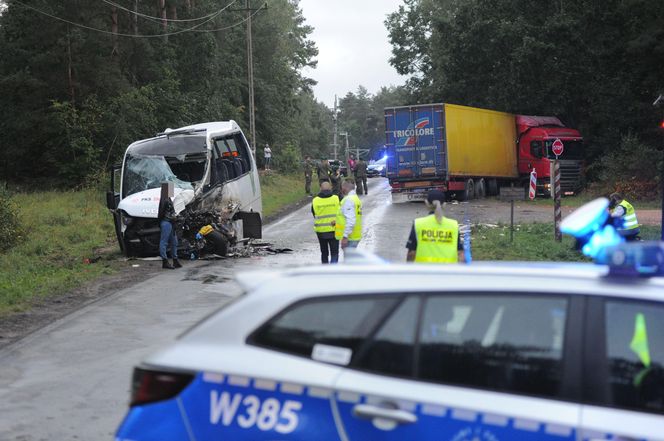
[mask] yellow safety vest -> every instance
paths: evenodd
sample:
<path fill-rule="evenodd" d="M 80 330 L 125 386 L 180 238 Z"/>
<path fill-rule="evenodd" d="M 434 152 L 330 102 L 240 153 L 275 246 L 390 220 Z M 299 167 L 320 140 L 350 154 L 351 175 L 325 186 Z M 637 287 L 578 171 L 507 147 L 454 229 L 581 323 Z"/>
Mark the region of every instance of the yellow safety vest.
<path fill-rule="evenodd" d="M 356 221 L 352 231 L 348 237 L 349 240 L 356 241 L 361 239 L 362 229 L 362 203 L 357 195 L 348 195 L 342 199 L 339 209 L 337 213 L 335 231 L 335 239 L 340 240 L 344 237 L 344 233 L 346 221 L 342 209 L 347 198 L 350 198 L 353 202 L 355 207 Z"/>
<path fill-rule="evenodd" d="M 337 195 L 333 195 L 326 198 L 322 198 L 317 196 L 313 199 L 312 204 L 315 218 L 314 223 L 314 231 L 317 233 L 331 232 L 335 231 L 335 218 L 339 210 L 340 203 Z"/>
<path fill-rule="evenodd" d="M 631 204 L 624 200 L 618 205 L 625 209 L 625 214 L 623 217 L 623 223 L 622 228 L 619 228 L 619 230 L 630 230 L 639 228 L 639 226 L 635 212 L 635 210 Z"/>
<path fill-rule="evenodd" d="M 414 220 L 417 243 L 415 262 L 442 263 L 458 263 L 458 238 L 459 230 L 457 221 L 443 217 L 440 225 L 436 219 L 434 214 Z"/>

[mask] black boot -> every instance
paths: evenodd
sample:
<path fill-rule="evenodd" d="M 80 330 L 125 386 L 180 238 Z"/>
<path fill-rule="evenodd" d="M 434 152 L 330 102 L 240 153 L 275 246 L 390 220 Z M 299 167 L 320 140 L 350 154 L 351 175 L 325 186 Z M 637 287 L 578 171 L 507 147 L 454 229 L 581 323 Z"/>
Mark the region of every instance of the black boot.
<path fill-rule="evenodd" d="M 167 260 L 169 259 L 162 259 L 162 268 L 165 269 L 175 269 L 175 267 Z"/>
<path fill-rule="evenodd" d="M 173 267 L 176 268 L 181 268 L 182 266 L 178 259 L 173 259 Z"/>

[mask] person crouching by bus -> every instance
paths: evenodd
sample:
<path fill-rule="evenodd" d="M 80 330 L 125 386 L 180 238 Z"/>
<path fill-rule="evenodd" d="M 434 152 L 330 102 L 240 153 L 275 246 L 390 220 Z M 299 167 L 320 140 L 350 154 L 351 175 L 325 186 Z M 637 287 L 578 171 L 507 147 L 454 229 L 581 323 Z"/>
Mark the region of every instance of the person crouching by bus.
<path fill-rule="evenodd" d="M 175 212 L 172 200 L 174 193 L 174 184 L 171 182 L 162 184 L 158 213 L 158 217 L 160 228 L 160 235 L 159 252 L 162 259 L 162 269 L 173 269 L 181 267 L 177 254 L 178 242 L 175 226 L 177 216 Z M 168 260 L 168 245 L 170 245 L 173 262 L 172 265 Z"/>
<path fill-rule="evenodd" d="M 321 262 L 325 264 L 338 262 L 339 254 L 339 242 L 335 237 L 335 221 L 340 205 L 339 199 L 337 195 L 333 193 L 331 185 L 328 181 L 321 182 L 321 189 L 318 195 L 312 201 L 312 211 L 314 218 L 314 227 L 319 243 L 321 251 Z"/>
<path fill-rule="evenodd" d="M 627 241 L 633 241 L 638 239 L 638 235 L 640 232 L 640 226 L 637 219 L 634 207 L 622 197 L 621 193 L 614 193 L 609 196 L 609 213 L 614 226 L 619 234 Z"/>
<path fill-rule="evenodd" d="M 445 194 L 438 190 L 433 190 L 428 193 L 425 203 L 430 212 L 428 216 L 415 219 L 410 234 L 406 247 L 408 248 L 407 261 L 412 262 L 439 263 L 457 263 L 461 258 L 463 250 L 462 243 L 459 238 L 459 226 L 457 221 L 443 216 L 442 204 L 445 200 Z"/>

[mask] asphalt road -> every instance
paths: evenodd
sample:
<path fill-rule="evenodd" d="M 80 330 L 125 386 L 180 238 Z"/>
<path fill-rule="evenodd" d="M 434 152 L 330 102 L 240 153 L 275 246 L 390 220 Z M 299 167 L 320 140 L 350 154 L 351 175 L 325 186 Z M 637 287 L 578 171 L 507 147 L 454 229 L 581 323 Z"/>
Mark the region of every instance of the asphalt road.
<path fill-rule="evenodd" d="M 292 248 L 293 253 L 214 261 L 185 262 L 184 268 L 174 271 L 166 271 L 148 280 L 110 295 L 67 316 L 0 351 L 0 441 L 47 441 L 96 440 L 111 439 L 127 408 L 132 367 L 148 354 L 169 343 L 179 334 L 239 293 L 239 288 L 232 280 L 234 274 L 242 271 L 281 268 L 294 265 L 311 265 L 320 262 L 318 243 L 312 229 L 312 216 L 308 205 L 264 228 L 264 239 L 278 248 Z M 426 213 L 422 203 L 392 204 L 386 179 L 369 179 L 369 195 L 363 196 L 364 234 L 360 247 L 371 251 L 388 260 L 403 261 L 406 253 L 405 244 L 413 219 Z M 491 201 L 480 201 L 472 204 L 448 204 L 446 209 L 451 217 L 463 221 L 465 209 L 469 209 L 473 223 L 509 222 L 509 205 Z M 517 207 L 517 221 L 547 220 L 550 216 L 549 209 Z"/>
<path fill-rule="evenodd" d="M 316 264 L 320 261 L 318 244 L 312 229 L 312 219 L 308 205 L 264 228 L 264 239 L 279 248 L 293 248 L 293 253 L 214 261 L 185 262 L 185 268 L 175 271 L 166 271 L 146 281 L 108 296 L 38 331 L 0 351 L 0 441 L 110 440 L 127 409 L 132 367 L 148 354 L 169 343 L 179 334 L 239 293 L 239 287 L 231 280 L 236 272 L 266 268 L 279 268 L 291 265 Z M 422 209 L 421 204 L 407 206 L 393 212 L 389 212 L 387 184 L 384 179 L 371 179 L 369 195 L 363 197 L 367 237 L 362 246 L 375 251 L 387 258 L 403 259 L 405 242 L 412 216 Z"/>

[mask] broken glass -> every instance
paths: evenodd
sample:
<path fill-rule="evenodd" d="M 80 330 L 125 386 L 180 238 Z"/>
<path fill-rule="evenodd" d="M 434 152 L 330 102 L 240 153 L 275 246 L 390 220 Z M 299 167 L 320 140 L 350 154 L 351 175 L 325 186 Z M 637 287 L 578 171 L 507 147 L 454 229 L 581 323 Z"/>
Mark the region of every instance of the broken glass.
<path fill-rule="evenodd" d="M 149 189 L 160 188 L 161 184 L 165 182 L 173 182 L 176 188 L 184 190 L 194 190 L 192 183 L 179 179 L 175 174 L 164 156 L 157 156 L 128 155 L 126 159 L 123 183 L 124 197 Z"/>

